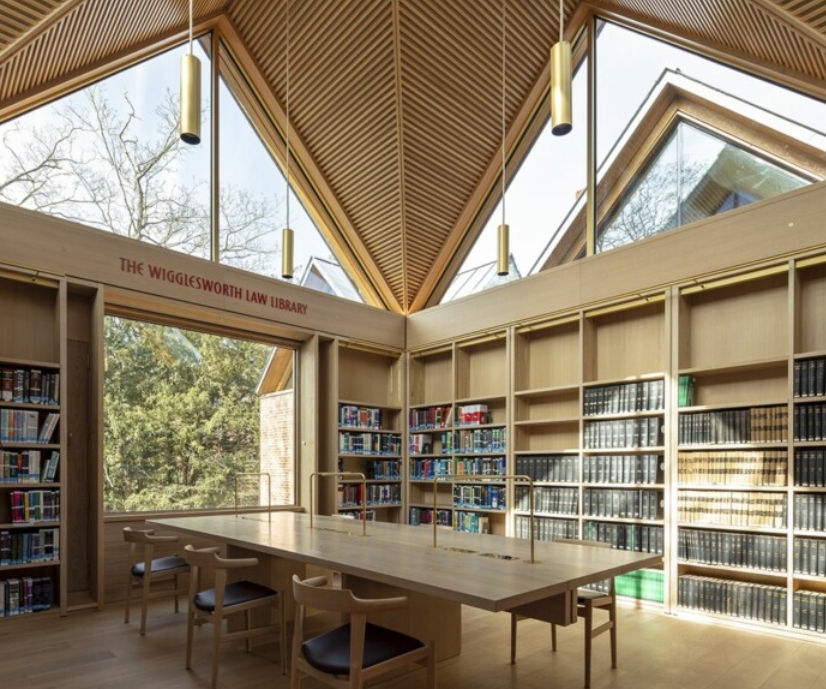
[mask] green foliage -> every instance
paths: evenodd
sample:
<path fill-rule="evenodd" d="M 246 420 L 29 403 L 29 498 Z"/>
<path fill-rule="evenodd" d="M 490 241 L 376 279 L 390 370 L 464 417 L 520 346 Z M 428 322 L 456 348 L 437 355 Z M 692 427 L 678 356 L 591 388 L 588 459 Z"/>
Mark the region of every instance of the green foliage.
<path fill-rule="evenodd" d="M 106 319 L 105 428 L 104 432 L 105 510 L 114 511 L 182 510 L 233 506 L 235 473 L 259 470 L 259 400 L 255 390 L 270 355 L 271 347 L 247 341 L 232 339 L 112 317 Z"/>

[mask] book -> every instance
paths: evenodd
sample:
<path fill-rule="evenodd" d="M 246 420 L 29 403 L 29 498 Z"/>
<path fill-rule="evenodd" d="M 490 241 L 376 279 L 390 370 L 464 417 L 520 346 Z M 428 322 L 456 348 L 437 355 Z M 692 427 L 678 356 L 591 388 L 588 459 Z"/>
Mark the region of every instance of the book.
<path fill-rule="evenodd" d="M 37 436 L 37 442 L 46 444 L 50 443 L 60 417 L 59 412 L 50 412 L 45 418 L 40 428 L 40 430 Z"/>

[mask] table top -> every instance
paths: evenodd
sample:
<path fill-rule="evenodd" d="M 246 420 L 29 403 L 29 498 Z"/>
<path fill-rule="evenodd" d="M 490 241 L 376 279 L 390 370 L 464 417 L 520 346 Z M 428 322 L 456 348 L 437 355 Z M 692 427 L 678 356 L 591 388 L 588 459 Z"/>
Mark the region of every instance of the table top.
<path fill-rule="evenodd" d="M 362 536 L 362 522 L 334 517 L 314 516 L 311 530 L 309 515 L 295 512 L 276 512 L 269 514 L 190 516 L 149 520 L 147 525 L 208 538 L 261 553 L 336 570 L 348 574 L 495 612 L 540 600 L 612 576 L 662 563 L 662 556 L 572 544 L 537 541 L 535 545 L 535 563 L 530 563 L 530 541 L 489 534 L 471 534 L 442 529 L 438 531 L 437 547 L 433 547 L 433 531 L 428 527 L 369 522 L 366 536 Z"/>

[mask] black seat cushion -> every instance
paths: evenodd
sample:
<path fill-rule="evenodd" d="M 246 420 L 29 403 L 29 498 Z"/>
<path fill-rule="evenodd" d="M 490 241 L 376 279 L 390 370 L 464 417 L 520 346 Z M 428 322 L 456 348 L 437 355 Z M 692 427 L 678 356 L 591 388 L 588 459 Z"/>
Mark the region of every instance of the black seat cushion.
<path fill-rule="evenodd" d="M 187 563 L 183 557 L 175 556 L 169 556 L 151 560 L 151 573 L 159 573 L 180 568 L 187 568 Z M 133 575 L 140 577 L 144 575 L 145 568 L 143 561 L 132 565 L 131 571 Z"/>
<path fill-rule="evenodd" d="M 271 596 L 277 595 L 276 591 L 264 585 L 245 580 L 226 585 L 224 593 L 224 608 Z M 210 589 L 198 593 L 193 600 L 195 606 L 199 609 L 206 612 L 215 612 L 215 589 Z"/>
<path fill-rule="evenodd" d="M 302 643 L 302 651 L 305 658 L 311 666 L 322 672 L 338 675 L 349 675 L 350 641 L 351 628 L 349 623 Z M 366 628 L 365 648 L 362 667 L 367 668 L 425 646 L 422 642 L 411 636 L 373 624 L 367 623 Z"/>

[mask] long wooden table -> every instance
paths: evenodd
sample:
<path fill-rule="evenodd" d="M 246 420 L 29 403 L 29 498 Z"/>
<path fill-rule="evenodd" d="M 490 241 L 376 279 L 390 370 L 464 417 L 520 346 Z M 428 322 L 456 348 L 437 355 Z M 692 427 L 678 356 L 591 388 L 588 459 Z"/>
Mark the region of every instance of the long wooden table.
<path fill-rule="evenodd" d="M 488 534 L 470 534 L 440 529 L 437 548 L 433 546 L 433 532 L 426 527 L 370 522 L 364 537 L 360 522 L 333 517 L 314 516 L 312 529 L 309 514 L 277 512 L 270 515 L 194 516 L 150 520 L 148 525 L 226 544 L 229 556 L 259 555 L 258 578 L 290 596 L 292 573 L 303 575 L 305 564 L 341 572 L 344 585 L 362 596 L 408 595 L 411 604 L 406 616 L 374 620 L 417 636 L 436 640 L 439 658 L 453 657 L 461 651 L 461 605 L 469 605 L 493 612 L 506 611 L 562 625 L 576 622 L 576 588 L 626 572 L 661 564 L 661 555 L 549 542 L 535 543 L 535 563 L 530 562 L 529 541 Z"/>

